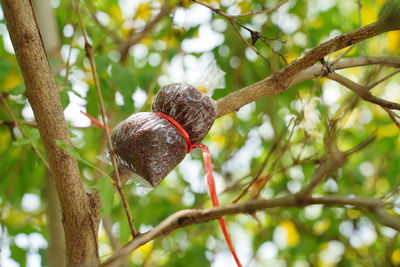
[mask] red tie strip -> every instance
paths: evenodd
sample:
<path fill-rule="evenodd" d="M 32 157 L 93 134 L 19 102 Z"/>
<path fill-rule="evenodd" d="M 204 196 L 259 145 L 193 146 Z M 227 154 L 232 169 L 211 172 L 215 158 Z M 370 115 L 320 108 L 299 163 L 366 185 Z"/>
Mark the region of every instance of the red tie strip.
<path fill-rule="evenodd" d="M 193 149 L 201 148 L 205 167 L 207 182 L 208 187 L 212 204 L 214 207 L 218 207 L 219 205 L 218 197 L 217 197 L 214 177 L 212 171 L 212 167 L 211 158 L 209 150 L 207 146 L 201 143 L 196 145 L 192 145 L 190 138 L 188 134 L 184 128 L 174 119 L 168 115 L 159 111 L 154 113 L 164 118 L 174 126 L 186 141 L 187 147 L 187 154 Z M 225 220 L 222 217 L 218 219 L 222 231 L 229 248 L 231 252 L 238 267 L 243 267 L 239 259 L 233 246 L 233 244 L 226 226 Z M 85 112 L 81 111 L 81 113 L 88 117 L 93 123 L 101 128 L 106 130 L 103 125 L 94 118 Z M 109 131 L 112 129 L 106 129 Z"/>
<path fill-rule="evenodd" d="M 89 118 L 92 123 L 101 128 L 108 131 L 108 132 L 112 132 L 112 129 L 106 129 L 105 126 L 93 117 L 90 115 L 82 111 L 79 112 L 81 113 L 87 117 L 88 118 Z"/>
<path fill-rule="evenodd" d="M 205 168 L 208 187 L 212 203 L 214 207 L 218 207 L 219 203 L 216 192 L 215 182 L 212 170 L 211 158 L 209 150 L 207 146 L 201 143 L 196 145 L 192 145 L 190 138 L 188 134 L 184 128 L 174 119 L 166 114 L 159 112 L 154 113 L 164 118 L 170 122 L 180 133 L 184 137 L 186 141 L 187 147 L 187 153 L 189 153 L 192 149 L 201 148 L 202 151 Z M 224 220 L 221 216 L 218 220 L 224 236 L 226 241 L 233 256 L 238 267 L 242 266 L 234 248 Z"/>

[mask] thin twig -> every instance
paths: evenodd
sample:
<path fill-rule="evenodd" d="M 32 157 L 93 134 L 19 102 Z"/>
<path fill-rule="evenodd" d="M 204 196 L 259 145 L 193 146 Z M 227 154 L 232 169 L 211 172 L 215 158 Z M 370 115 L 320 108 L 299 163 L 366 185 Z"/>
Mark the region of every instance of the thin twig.
<path fill-rule="evenodd" d="M 400 104 L 389 101 L 376 97 L 369 93 L 369 92 L 368 88 L 358 84 L 347 78 L 343 76 L 336 73 L 330 73 L 327 77 L 343 85 L 354 92 L 359 96 L 366 101 L 376 104 L 384 108 L 400 110 Z"/>
<path fill-rule="evenodd" d="M 370 84 L 367 86 L 366 87 L 367 90 L 370 90 L 378 85 L 383 82 L 390 78 L 398 73 L 400 73 L 400 69 L 398 70 L 397 70 L 390 74 L 375 82 Z"/>
<path fill-rule="evenodd" d="M 264 10 L 256 11 L 251 11 L 237 15 L 230 15 L 231 18 L 238 18 L 242 17 L 255 15 L 262 14 L 269 14 L 274 12 L 278 9 L 283 5 L 287 3 L 288 1 L 289 0 L 284 0 L 276 6 L 272 8 Z"/>
<path fill-rule="evenodd" d="M 336 59 L 330 64 L 331 67 L 335 65 L 338 62 L 352 50 L 356 45 L 357 44 L 353 44 L 353 45 L 349 47 Z"/>
<path fill-rule="evenodd" d="M 358 8 L 358 19 L 359 19 L 358 23 L 358 27 L 361 27 L 362 25 L 362 10 L 363 6 L 362 5 L 361 0 L 356 0 Z M 365 46 L 362 42 L 360 45 L 360 53 L 361 55 L 365 55 Z"/>
<path fill-rule="evenodd" d="M 398 119 L 399 116 L 391 110 L 386 108 L 383 108 L 388 114 L 390 118 L 396 126 L 400 129 L 400 121 Z"/>
<path fill-rule="evenodd" d="M 96 68 L 96 64 L 94 59 L 94 55 L 92 47 L 89 42 L 88 37 L 85 26 L 83 23 L 80 11 L 80 4 L 79 0 L 75 0 L 76 4 L 76 10 L 79 22 L 85 42 L 85 48 L 90 64 L 93 78 L 96 90 L 100 107 L 100 110 L 103 122 L 106 129 L 109 129 L 102 93 Z M 111 162 L 113 166 L 115 174 L 116 186 L 122 200 L 123 204 L 128 220 L 131 232 L 133 238 L 135 238 L 138 234 L 135 228 L 133 219 L 132 218 L 128 202 L 124 192 L 121 187 L 121 183 L 118 166 L 116 159 L 114 150 L 112 144 L 110 133 L 107 131 L 105 131 L 106 137 L 107 137 L 108 147 L 110 154 Z"/>
<path fill-rule="evenodd" d="M 69 46 L 70 46 L 69 49 L 67 59 L 65 63 L 65 71 L 66 71 L 64 79 L 64 85 L 66 86 L 68 84 L 68 80 L 70 69 L 70 61 L 72 53 L 72 44 L 75 36 L 76 30 L 77 25 L 75 23 L 73 26 L 73 33 L 71 37 L 71 40 Z"/>
<path fill-rule="evenodd" d="M 120 46 L 119 50 L 121 54 L 120 60 L 121 62 L 125 62 L 127 58 L 129 50 L 130 47 L 136 44 L 146 36 L 158 23 L 162 19 L 172 10 L 173 6 L 171 5 L 169 0 L 164 0 L 164 2 L 158 14 L 150 21 L 149 21 L 141 31 L 137 33 L 135 31 L 129 38 L 129 39 L 124 42 L 120 44 Z"/>
<path fill-rule="evenodd" d="M 297 195 L 298 199 L 303 199 L 308 197 L 316 186 L 321 183 L 322 180 L 342 166 L 346 161 L 344 154 L 340 154 L 341 160 L 334 160 L 333 157 L 329 157 L 324 160 L 317 169 L 314 173 L 309 184 L 300 191 Z"/>
<path fill-rule="evenodd" d="M 265 60 L 268 64 L 270 66 L 268 59 L 259 52 L 254 46 L 257 40 L 260 39 L 270 48 L 272 52 L 282 58 L 286 65 L 287 63 L 286 58 L 279 52 L 274 50 L 268 42 L 267 40 L 277 40 L 283 43 L 285 43 L 277 38 L 270 38 L 263 36 L 260 32 L 252 30 L 235 19 L 242 16 L 240 15 L 230 15 L 217 8 L 213 7 L 209 4 L 198 0 L 190 0 L 205 7 L 209 9 L 215 13 L 220 15 L 227 19 L 239 36 L 244 43 L 259 56 Z M 250 33 L 253 45 L 251 44 L 245 39 L 237 28 L 235 24 L 239 25 L 242 28 L 246 30 Z M 282 5 L 288 1 L 284 1 L 276 7 L 272 9 L 269 13 L 274 11 Z M 245 13 L 241 15 L 251 15 L 251 13 Z M 254 14 L 258 14 L 259 12 L 255 10 Z"/>
<path fill-rule="evenodd" d="M 247 193 L 250 188 L 258 179 L 264 170 L 267 164 L 270 157 L 277 148 L 279 145 L 281 138 L 279 138 L 283 136 L 284 131 L 282 131 L 279 136 L 274 143 L 272 147 L 263 161 L 260 166 L 254 177 L 248 184 L 245 189 L 241 192 L 241 194 L 232 201 L 232 203 L 236 203 Z"/>
<path fill-rule="evenodd" d="M 296 195 L 301 200 L 308 197 L 316 186 L 321 183 L 323 179 L 341 167 L 346 163 L 348 156 L 362 149 L 374 141 L 376 136 L 373 134 L 362 142 L 354 147 L 344 152 L 342 152 L 336 149 L 330 152 L 327 156 L 322 162 L 313 175 L 310 182 Z M 333 147 L 333 144 L 329 145 Z"/>
<path fill-rule="evenodd" d="M 229 20 L 230 24 L 232 25 L 234 29 L 237 33 L 243 42 L 252 50 L 259 56 L 265 60 L 270 67 L 270 64 L 267 58 L 263 55 L 252 45 L 242 36 L 240 32 L 237 28 L 233 20 Z"/>
<path fill-rule="evenodd" d="M 344 152 L 345 155 L 348 156 L 364 148 L 370 144 L 376 139 L 376 135 L 374 134 L 373 134 L 367 138 L 359 144 L 352 148 Z"/>
<path fill-rule="evenodd" d="M 15 115 L 10 107 L 7 102 L 4 96 L 0 96 L 0 98 L 2 101 L 4 106 L 11 117 L 14 124 L 19 130 L 22 134 L 24 138 L 29 138 L 27 134 L 26 134 L 24 130 L 19 123 Z M 36 146 L 32 143 L 30 143 L 32 149 L 36 154 L 48 171 L 51 173 L 51 170 L 49 165 L 47 161 L 43 155 L 40 152 Z"/>

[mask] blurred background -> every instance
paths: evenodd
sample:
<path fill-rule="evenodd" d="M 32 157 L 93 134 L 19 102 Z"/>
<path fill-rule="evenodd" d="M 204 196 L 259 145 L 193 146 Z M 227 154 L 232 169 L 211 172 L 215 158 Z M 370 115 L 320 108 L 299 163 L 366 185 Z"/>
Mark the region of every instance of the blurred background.
<path fill-rule="evenodd" d="M 235 18 L 237 32 L 228 19 L 199 4 L 188 1 L 97 0 L 81 2 L 80 11 L 95 53 L 97 67 L 110 125 L 114 126 L 135 112 L 151 111 L 151 102 L 160 86 L 175 82 L 196 83 L 204 70 L 214 59 L 225 74 L 226 87 L 215 91 L 212 97 L 217 100 L 232 92 L 263 79 L 322 42 L 376 21 L 385 0 L 333 0 L 319 1 L 229 0 L 203 1 L 231 15 L 271 9 L 285 3 L 274 11 Z M 247 189 L 239 201 L 260 197 L 268 199 L 296 193 L 308 182 L 317 165 L 327 152 L 327 141 L 332 139 L 340 150 L 350 149 L 373 134 L 377 137 L 372 143 L 350 157 L 347 163 L 329 176 L 314 192 L 318 195 L 354 195 L 387 199 L 392 214 L 399 214 L 400 148 L 399 130 L 384 110 L 376 105 L 360 100 L 353 92 L 333 81 L 323 78 L 303 82 L 276 96 L 263 99 L 245 106 L 238 111 L 218 118 L 204 141 L 210 148 L 217 187 L 221 204 L 231 203 Z M 31 108 L 24 94 L 25 90 L 3 15 L 0 8 L 0 90 L 3 100 L 0 105 L 0 266 L 56 266 L 63 241 L 56 197 L 49 174 L 35 151 L 44 152 Z M 400 244 L 397 230 L 379 224 L 374 217 L 351 206 L 331 207 L 314 205 L 301 208 L 277 208 L 250 214 L 226 216 L 226 220 L 239 256 L 246 266 L 400 266 Z M 94 126 L 80 111 L 84 111 L 100 119 L 99 107 L 74 2 L 62 0 L 34 0 L 35 11 L 56 80 L 85 185 L 88 190 L 99 190 L 103 201 L 99 240 L 100 259 L 106 259 L 117 248 L 129 241 L 130 231 L 120 198 L 113 190 L 111 182 L 93 165 L 109 174 L 112 168 L 100 159 L 107 145 L 104 131 Z M 146 194 L 131 181 L 124 186 L 137 228 L 141 231 L 149 230 L 169 215 L 182 209 L 212 207 L 207 192 L 201 153 L 193 150 L 158 187 Z M 216 220 L 181 229 L 165 237 L 157 239 L 138 249 L 129 258 L 126 266 L 235 266 Z M 396 31 L 380 35 L 355 46 L 345 57 L 372 56 L 399 58 L 400 32 Z M 340 70 L 341 74 L 362 84 L 377 80 L 392 72 L 388 67 L 369 66 Z M 400 76 L 396 75 L 373 89 L 374 96 L 400 103 Z M 262 34 L 252 48 L 248 46 L 254 40 L 247 28 Z M 345 49 L 329 55 L 325 61 L 333 61 L 344 53 Z M 255 176 L 257 181 L 249 186 Z"/>

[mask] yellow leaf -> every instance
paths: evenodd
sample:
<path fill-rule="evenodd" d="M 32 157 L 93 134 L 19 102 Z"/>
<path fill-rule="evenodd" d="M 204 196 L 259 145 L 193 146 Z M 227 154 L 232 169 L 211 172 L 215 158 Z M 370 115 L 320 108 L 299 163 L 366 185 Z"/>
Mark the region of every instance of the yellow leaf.
<path fill-rule="evenodd" d="M 142 246 L 137 249 L 137 251 L 140 251 L 143 255 L 145 257 L 152 251 L 153 245 L 154 242 L 152 241 L 150 242 L 149 242 Z"/>
<path fill-rule="evenodd" d="M 167 35 L 163 37 L 161 37 L 161 40 L 165 42 L 168 48 L 169 47 L 176 47 L 179 43 L 175 34 L 169 34 L 171 35 Z"/>
<path fill-rule="evenodd" d="M 176 194 L 170 194 L 170 197 L 169 195 L 168 199 L 171 203 L 178 204 L 179 204 L 181 200 L 179 196 Z"/>
<path fill-rule="evenodd" d="M 361 212 L 358 210 L 352 209 L 348 209 L 347 211 L 346 209 L 347 216 L 352 219 L 356 219 L 360 217 L 361 216 Z"/>
<path fill-rule="evenodd" d="M 110 17 L 114 19 L 117 23 L 118 24 L 120 24 L 124 22 L 124 18 L 123 18 L 121 10 L 119 6 L 115 4 L 112 4 L 109 8 L 109 13 Z"/>
<path fill-rule="evenodd" d="M 323 26 L 323 21 L 321 17 L 319 15 L 317 18 L 312 21 L 311 22 L 311 27 L 319 29 L 317 28 L 321 28 L 322 24 Z"/>
<path fill-rule="evenodd" d="M 149 3 L 145 2 L 146 3 L 142 3 L 138 6 L 137 11 L 135 17 L 139 19 L 148 20 L 151 16 L 151 9 L 149 5 Z"/>
<path fill-rule="evenodd" d="M 197 87 L 198 90 L 203 93 L 207 93 L 207 89 L 203 86 L 201 85 Z"/>
<path fill-rule="evenodd" d="M 316 222 L 313 226 L 313 231 L 317 234 L 321 234 L 325 232 L 329 227 L 331 222 L 329 221 L 331 220 L 323 219 L 325 220 L 320 220 Z"/>
<path fill-rule="evenodd" d="M 384 126 L 380 126 L 378 129 L 376 134 L 379 140 L 380 139 L 386 137 L 398 136 L 398 129 L 394 123 L 392 123 Z"/>
<path fill-rule="evenodd" d="M 299 55 L 298 54 L 293 52 L 292 50 L 291 52 L 289 52 L 285 54 L 285 59 L 286 57 L 287 62 L 289 62 L 289 63 L 298 58 Z"/>
<path fill-rule="evenodd" d="M 284 220 L 279 226 L 286 230 L 287 236 L 287 241 L 288 247 L 294 247 L 299 243 L 300 239 L 300 238 L 299 234 L 295 225 L 292 221 L 288 220 Z"/>
<path fill-rule="evenodd" d="M 17 86 L 21 84 L 22 82 L 20 75 L 16 72 L 12 71 L 7 76 L 3 84 L 3 88 L 7 90 L 9 90 L 13 89 Z"/>
<path fill-rule="evenodd" d="M 153 39 L 148 37 L 144 38 L 140 41 L 140 44 L 142 44 L 148 47 L 152 45 L 153 41 Z"/>
<path fill-rule="evenodd" d="M 392 263 L 397 266 L 400 265 L 400 250 L 399 248 L 395 250 L 394 250 L 391 257 Z"/>
<path fill-rule="evenodd" d="M 361 10 L 361 14 L 362 22 L 364 25 L 369 24 L 376 21 L 377 19 L 377 10 L 376 5 L 370 5 L 368 6 L 364 6 Z"/>
<path fill-rule="evenodd" d="M 180 2 L 182 3 L 181 4 L 183 8 L 188 8 L 195 2 L 188 0 L 184 0 Z"/>
<path fill-rule="evenodd" d="M 20 226 L 26 224 L 29 219 L 31 219 L 31 217 L 26 213 L 17 209 L 11 208 L 7 211 L 5 218 L 4 219 L 5 224 L 11 224 L 14 226 Z"/>
<path fill-rule="evenodd" d="M 1 153 L 7 150 L 9 147 L 11 140 L 11 136 L 10 131 L 6 130 L 7 131 L 2 131 L 0 134 L 0 153 Z"/>
<path fill-rule="evenodd" d="M 399 53 L 400 51 L 400 31 L 392 31 L 388 33 L 388 50 L 391 52 L 395 53 Z"/>
<path fill-rule="evenodd" d="M 378 194 L 383 193 L 387 193 L 387 192 L 390 188 L 389 182 L 388 182 L 386 178 L 378 178 L 376 182 L 376 187 L 375 187 L 377 195 Z"/>
<path fill-rule="evenodd" d="M 244 1 L 239 4 L 241 11 L 241 13 L 245 13 L 251 11 L 251 3 L 246 1 Z"/>
<path fill-rule="evenodd" d="M 318 261 L 317 266 L 320 267 L 333 267 L 337 265 L 330 262 L 327 262 L 322 259 L 319 258 Z"/>
<path fill-rule="evenodd" d="M 216 143 L 219 147 L 223 147 L 225 146 L 227 142 L 225 141 L 227 141 L 226 136 L 222 135 L 214 135 L 211 139 L 212 142 Z"/>

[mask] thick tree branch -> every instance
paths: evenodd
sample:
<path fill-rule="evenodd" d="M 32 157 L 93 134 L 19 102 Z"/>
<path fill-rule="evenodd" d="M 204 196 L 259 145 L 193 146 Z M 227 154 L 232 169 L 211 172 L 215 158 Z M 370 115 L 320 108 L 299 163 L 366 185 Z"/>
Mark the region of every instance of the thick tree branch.
<path fill-rule="evenodd" d="M 350 205 L 362 209 L 368 210 L 374 214 L 380 222 L 397 230 L 400 230 L 400 222 L 399 218 L 385 211 L 383 201 L 379 199 L 356 197 L 352 198 L 343 196 L 327 196 L 318 198 L 298 199 L 296 195 L 268 200 L 264 199 L 257 199 L 237 204 L 232 204 L 215 208 L 200 210 L 192 209 L 179 211 L 171 215 L 163 221 L 157 226 L 151 230 L 141 235 L 113 254 L 106 262 L 101 265 L 104 267 L 117 266 L 136 249 L 154 239 L 160 236 L 168 234 L 175 230 L 186 226 L 205 222 L 219 218 L 225 215 L 241 213 L 249 214 L 259 210 L 280 207 L 301 207 L 309 205 L 320 204 L 328 206 L 337 206 Z"/>
<path fill-rule="evenodd" d="M 71 266 L 97 266 L 99 261 L 97 247 L 97 234 L 99 221 L 98 214 L 98 197 L 92 196 L 85 192 L 80 176 L 78 165 L 75 159 L 54 142 L 59 140 L 71 146 L 70 139 L 59 97 L 57 87 L 53 78 L 36 22 L 30 1 L 26 0 L 15 1 L 9 0 L 3 0 L 2 5 L 4 14 L 17 59 L 21 69 L 26 87 L 26 94 L 33 110 L 45 149 L 63 211 L 63 223 L 65 232 L 67 264 Z"/>
<path fill-rule="evenodd" d="M 334 38 L 310 50 L 302 57 L 292 62 L 280 71 L 271 75 L 265 79 L 234 92 L 217 101 L 217 108 L 218 110 L 217 117 L 220 117 L 224 115 L 237 110 L 243 106 L 254 101 L 270 96 L 278 94 L 288 89 L 294 82 L 297 75 L 308 68 L 312 66 L 321 59 L 334 52 L 357 43 L 388 31 L 399 30 L 400 28 L 400 22 L 391 20 L 389 24 L 387 20 L 380 20 L 376 22 L 355 30 L 349 33 L 344 34 Z"/>

